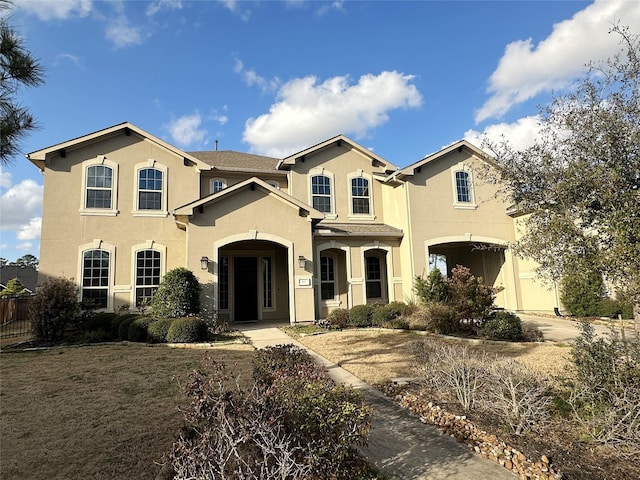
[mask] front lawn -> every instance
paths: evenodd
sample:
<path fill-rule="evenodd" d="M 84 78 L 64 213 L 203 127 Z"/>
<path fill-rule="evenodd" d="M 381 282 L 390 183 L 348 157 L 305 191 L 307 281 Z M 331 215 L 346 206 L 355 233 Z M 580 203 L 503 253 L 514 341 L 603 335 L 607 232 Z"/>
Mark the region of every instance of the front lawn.
<path fill-rule="evenodd" d="M 186 401 L 173 377 L 177 375 L 184 377 L 195 368 L 201 367 L 204 351 L 197 349 L 174 349 L 163 346 L 150 346 L 139 344 L 111 344 L 30 351 L 3 351 L 0 355 L 0 427 L 1 449 L 0 478 L 7 479 L 153 479 L 160 470 L 163 457 L 169 450 L 184 421 L 176 407 Z M 234 344 L 215 347 L 208 350 L 215 359 L 247 373 L 242 376 L 251 382 L 251 362 L 254 350 L 250 345 Z"/>

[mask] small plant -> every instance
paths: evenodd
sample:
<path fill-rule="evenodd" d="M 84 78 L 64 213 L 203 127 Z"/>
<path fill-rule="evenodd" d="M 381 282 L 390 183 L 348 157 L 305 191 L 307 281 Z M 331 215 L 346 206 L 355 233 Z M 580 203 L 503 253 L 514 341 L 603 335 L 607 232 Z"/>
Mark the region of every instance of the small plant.
<path fill-rule="evenodd" d="M 388 304 L 378 307 L 372 314 L 372 324 L 378 326 L 383 326 L 388 323 L 402 316 L 405 313 L 406 305 L 402 302 L 395 301 Z"/>
<path fill-rule="evenodd" d="M 170 327 L 174 319 L 159 319 L 149 324 L 147 331 L 148 335 L 148 339 L 150 343 L 165 343 L 167 340 L 167 335 Z"/>
<path fill-rule="evenodd" d="M 193 273 L 185 268 L 180 267 L 167 272 L 154 295 L 151 305 L 152 315 L 156 318 L 176 318 L 197 315 L 200 310 L 200 292 L 201 288 L 197 279 Z"/>
<path fill-rule="evenodd" d="M 206 338 L 207 331 L 207 327 L 204 321 L 196 317 L 176 318 L 170 325 L 166 338 L 168 343 L 192 343 L 201 341 Z"/>
<path fill-rule="evenodd" d="M 8 281 L 5 288 L 0 292 L 0 297 L 26 296 L 28 296 L 29 292 L 18 278 L 15 278 Z"/>
<path fill-rule="evenodd" d="M 415 359 L 415 368 L 429 390 L 445 397 L 449 401 L 456 401 L 466 412 L 474 408 L 487 380 L 487 364 L 486 356 L 477 355 L 471 352 L 468 347 L 455 344 L 445 344 L 429 339 L 428 340 L 412 342 L 410 347 Z"/>
<path fill-rule="evenodd" d="M 480 329 L 479 334 L 484 337 L 496 340 L 501 340 L 518 341 L 522 339 L 523 335 L 522 323 L 520 318 L 518 316 L 506 311 L 496 311 L 489 320 L 483 323 Z"/>
<path fill-rule="evenodd" d="M 45 283 L 34 297 L 31 304 L 30 315 L 35 338 L 42 341 L 57 341 L 62 339 L 66 327 L 75 324 L 80 311 L 77 286 L 70 279 L 58 278 Z"/>
<path fill-rule="evenodd" d="M 431 331 L 435 333 L 447 335 L 461 332 L 459 315 L 454 308 L 447 304 L 434 302 L 427 304 L 424 308 L 425 314 L 428 324 L 426 330 Z"/>
<path fill-rule="evenodd" d="M 510 427 L 511 432 L 520 436 L 526 429 L 537 429 L 546 423 L 550 415 L 552 398 L 548 393 L 548 389 L 545 384 L 540 383 L 532 373 L 512 359 L 497 359 L 487 363 L 487 381 L 481 394 L 482 398 L 482 407 Z"/>
<path fill-rule="evenodd" d="M 465 321 L 468 326 L 473 330 L 483 321 L 489 318 L 493 308 L 493 304 L 495 297 L 495 290 L 491 287 L 485 285 L 483 279 L 472 275 L 469 268 L 459 265 L 452 270 L 452 277 L 446 280 L 449 294 L 449 300 L 447 303 L 455 309 L 461 320 Z"/>
<path fill-rule="evenodd" d="M 371 327 L 372 325 L 373 306 L 369 304 L 363 305 L 357 305 L 353 307 L 349 310 L 349 322 L 351 326 L 356 327 Z"/>
<path fill-rule="evenodd" d="M 442 274 L 438 268 L 433 268 L 425 279 L 421 276 L 416 276 L 414 280 L 414 291 L 415 293 L 422 303 L 437 302 L 446 302 L 449 294 L 446 279 Z"/>
<path fill-rule="evenodd" d="M 326 320 L 329 325 L 329 328 L 333 328 L 340 329 L 346 328 L 349 324 L 349 310 L 342 308 L 338 308 L 331 311 L 327 317 Z"/>

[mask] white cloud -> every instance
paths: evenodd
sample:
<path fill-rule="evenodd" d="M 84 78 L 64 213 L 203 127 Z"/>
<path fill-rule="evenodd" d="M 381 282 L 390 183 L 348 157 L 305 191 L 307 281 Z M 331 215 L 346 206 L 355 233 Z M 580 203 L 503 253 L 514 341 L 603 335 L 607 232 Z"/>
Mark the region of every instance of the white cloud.
<path fill-rule="evenodd" d="M 603 60 L 615 54 L 620 48 L 619 37 L 608 33 L 612 25 L 619 22 L 636 32 L 640 30 L 640 9 L 637 2 L 625 0 L 595 0 L 592 4 L 569 19 L 554 25 L 553 32 L 547 38 L 535 45 L 531 38 L 510 43 L 506 48 L 497 68 L 490 77 L 487 91 L 491 96 L 476 113 L 476 121 L 480 122 L 490 118 L 498 118 L 504 114 L 513 106 L 528 100 L 543 92 L 564 88 L 583 72 L 585 64 L 591 61 Z"/>
<path fill-rule="evenodd" d="M 17 234 L 17 240 L 31 240 L 40 238 L 41 229 L 42 223 L 42 217 L 36 217 L 31 219 L 30 219 L 29 223 L 21 226 L 20 227 Z"/>
<path fill-rule="evenodd" d="M 182 0 L 159 0 L 154 2 L 153 2 L 147 7 L 146 14 L 148 16 L 152 16 L 163 10 L 178 10 L 183 8 Z"/>
<path fill-rule="evenodd" d="M 282 157 L 296 152 L 305 147 L 342 133 L 362 138 L 372 129 L 387 122 L 389 111 L 400 108 L 416 108 L 422 104 L 422 96 L 411 82 L 415 76 L 386 71 L 376 75 L 369 74 L 362 76 L 356 85 L 350 84 L 348 76 L 341 76 L 330 78 L 319 84 L 317 77 L 311 76 L 292 80 L 283 85 L 278 92 L 278 101 L 271 106 L 269 113 L 247 120 L 242 139 L 250 145 L 251 151 L 276 157 Z"/>
<path fill-rule="evenodd" d="M 92 6 L 92 0 L 17 0 L 14 3 L 18 9 L 26 11 L 34 14 L 44 21 L 55 19 L 65 19 L 77 17 L 85 17 L 91 12 Z"/>
<path fill-rule="evenodd" d="M 141 27 L 137 26 L 131 25 L 127 17 L 122 13 L 109 22 L 105 30 L 105 34 L 108 40 L 112 42 L 116 48 L 123 48 L 132 45 L 141 44 L 144 40 Z"/>
<path fill-rule="evenodd" d="M 249 86 L 257 86 L 264 92 L 275 92 L 281 83 L 280 79 L 276 77 L 274 79 L 268 80 L 257 74 L 255 70 L 245 68 L 243 62 L 240 60 L 236 59 L 234 66 L 234 71 L 241 76 L 245 83 Z"/>
<path fill-rule="evenodd" d="M 173 140 L 177 143 L 183 146 L 189 146 L 195 144 L 202 143 L 207 135 L 207 129 L 201 128 L 202 119 L 199 113 L 195 111 L 195 113 L 183 116 L 171 122 L 166 126 Z"/>
<path fill-rule="evenodd" d="M 32 251 L 33 244 L 31 243 L 33 242 L 22 242 L 24 243 L 17 244 L 15 248 L 18 250 L 25 251 Z"/>
<path fill-rule="evenodd" d="M 30 225 L 31 220 L 40 216 L 42 205 L 43 186 L 30 179 L 22 181 L 16 185 L 9 187 L 0 197 L 1 203 L 0 230 L 20 230 L 22 227 Z M 2 183 L 6 182 L 5 176 Z"/>
<path fill-rule="evenodd" d="M 481 132 L 474 130 L 469 130 L 464 134 L 464 138 L 482 149 L 484 140 L 486 139 L 493 143 L 500 143 L 503 139 L 508 141 L 511 146 L 517 150 L 523 150 L 533 145 L 540 132 L 540 117 L 536 115 L 521 118 L 513 123 L 501 123 L 489 125 Z"/>
<path fill-rule="evenodd" d="M 251 10 L 248 5 L 252 3 L 247 1 L 240 2 L 236 0 L 220 0 L 219 2 L 228 10 L 233 13 L 239 16 L 245 22 L 249 20 L 251 14 Z M 242 5 L 242 8 L 239 8 L 239 5 Z"/>
<path fill-rule="evenodd" d="M 9 172 L 5 172 L 0 166 L 0 188 L 8 188 L 11 186 L 12 182 L 12 174 Z"/>

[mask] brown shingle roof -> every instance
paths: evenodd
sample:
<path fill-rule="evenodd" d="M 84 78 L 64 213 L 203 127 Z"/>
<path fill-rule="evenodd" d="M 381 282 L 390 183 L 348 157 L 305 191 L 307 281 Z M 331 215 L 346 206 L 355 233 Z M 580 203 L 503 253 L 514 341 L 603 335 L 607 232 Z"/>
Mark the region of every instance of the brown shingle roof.
<path fill-rule="evenodd" d="M 212 166 L 217 169 L 224 170 L 253 171 L 276 171 L 276 169 L 279 159 L 269 157 L 250 154 L 233 151 L 197 151 L 195 152 L 187 152 L 192 156 Z"/>

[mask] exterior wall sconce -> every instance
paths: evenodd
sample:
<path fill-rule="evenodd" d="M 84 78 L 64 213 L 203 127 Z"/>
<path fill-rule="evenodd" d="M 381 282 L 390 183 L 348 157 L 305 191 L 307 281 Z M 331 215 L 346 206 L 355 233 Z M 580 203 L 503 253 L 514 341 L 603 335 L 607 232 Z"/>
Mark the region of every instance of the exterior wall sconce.
<path fill-rule="evenodd" d="M 209 258 L 205 256 L 204 256 L 200 259 L 201 265 L 201 269 L 203 270 L 207 270 L 208 268 Z"/>
<path fill-rule="evenodd" d="M 303 269 L 306 267 L 306 260 L 304 256 L 299 256 L 298 259 L 298 263 L 300 268 Z"/>

